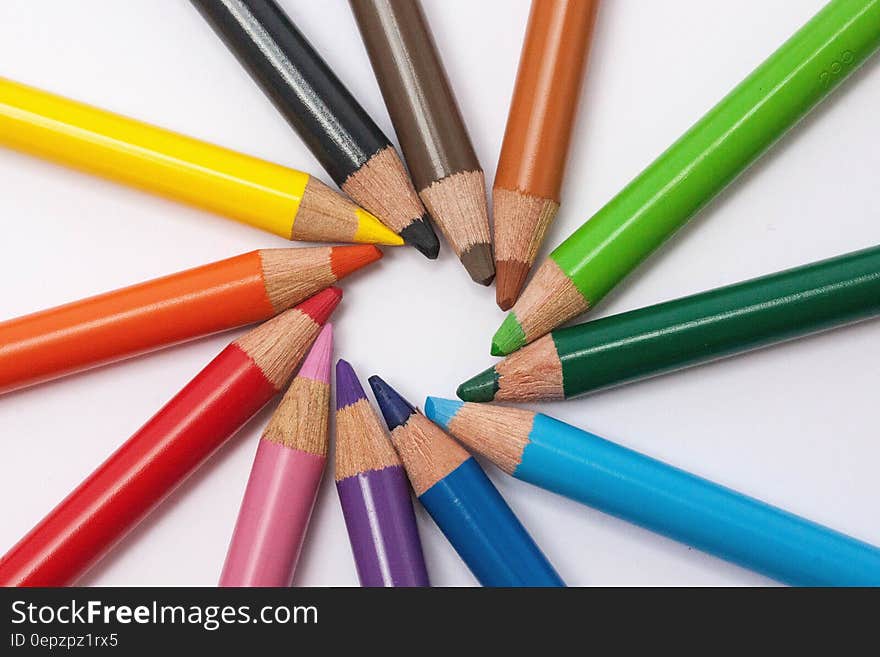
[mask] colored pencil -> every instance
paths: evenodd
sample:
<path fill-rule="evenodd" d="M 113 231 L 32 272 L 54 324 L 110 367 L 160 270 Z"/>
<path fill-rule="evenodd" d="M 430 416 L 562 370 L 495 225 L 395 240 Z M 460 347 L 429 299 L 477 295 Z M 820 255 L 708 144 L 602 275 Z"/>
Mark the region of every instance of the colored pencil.
<path fill-rule="evenodd" d="M 260 250 L 0 323 L 0 393 L 9 391 L 202 336 L 264 320 L 298 303 L 356 270 L 380 258 L 382 253 L 373 245 Z"/>
<path fill-rule="evenodd" d="M 427 257 L 437 258 L 439 243 L 423 206 L 394 147 L 337 76 L 277 3 L 273 0 L 190 0 L 298 134 L 334 181 L 353 199 Z"/>
<path fill-rule="evenodd" d="M 416 495 L 481 585 L 490 587 L 565 586 L 557 573 L 497 490 L 474 459 L 451 438 L 412 406 L 378 376 L 371 376 L 369 382 Z"/>
<path fill-rule="evenodd" d="M 551 332 L 462 384 L 457 393 L 464 401 L 508 401 L 559 400 L 763 347 L 880 314 L 880 247 L 874 247 L 751 280 Z"/>
<path fill-rule="evenodd" d="M 598 0 L 533 0 L 528 21 L 499 161 L 493 186 L 494 235 L 496 250 L 496 301 L 502 310 L 509 310 L 517 299 L 548 229 L 560 206 L 562 184 L 598 7 Z"/>
<path fill-rule="evenodd" d="M 260 440 L 219 583 L 223 587 L 290 587 L 327 459 L 330 382 L 330 362 L 332 350 L 332 325 L 328 323 L 320 332 L 302 366 L 272 417 Z"/>
<path fill-rule="evenodd" d="M 407 477 L 400 460 L 371 406 L 351 365 L 342 359 L 336 364 L 336 483 L 361 587 L 426 587 L 430 585 L 416 522 Z"/>
<path fill-rule="evenodd" d="M 0 144 L 227 216 L 288 239 L 315 242 L 357 242 L 399 245 L 403 242 L 374 217 L 308 174 L 188 137 L 14 82 L 0 77 Z"/>
<path fill-rule="evenodd" d="M 351 5 L 416 189 L 425 205 L 473 280 L 488 286 L 496 276 L 489 227 L 484 173 L 476 155 L 428 23 L 418 0 L 350 0 Z"/>
<path fill-rule="evenodd" d="M 20 541 L 0 559 L 0 586 L 69 586 L 101 558 L 284 387 L 343 293 L 337 288 L 329 288 L 236 339 Z"/>
<path fill-rule="evenodd" d="M 833 0 L 613 199 L 554 250 L 538 270 L 492 340 L 492 354 L 505 356 L 596 305 L 610 290 L 683 225 L 880 47 L 880 0 Z"/>
<path fill-rule="evenodd" d="M 520 409 L 429 398 L 426 403 L 426 413 L 468 447 L 484 455 L 513 476 L 601 510 L 780 581 L 799 586 L 880 586 L 880 549 L 668 465 L 547 416 Z"/>

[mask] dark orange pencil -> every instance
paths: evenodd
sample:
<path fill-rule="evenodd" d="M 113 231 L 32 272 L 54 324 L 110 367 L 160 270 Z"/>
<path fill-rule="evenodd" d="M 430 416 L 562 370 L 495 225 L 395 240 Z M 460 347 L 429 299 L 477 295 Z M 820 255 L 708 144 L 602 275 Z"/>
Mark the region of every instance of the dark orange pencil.
<path fill-rule="evenodd" d="M 499 162 L 493 187 L 493 201 L 497 304 L 507 311 L 516 301 L 550 224 L 558 211 L 569 146 L 585 71 L 598 4 L 598 0 L 533 0 Z"/>
<path fill-rule="evenodd" d="M 5 392 L 198 337 L 264 320 L 300 302 L 354 271 L 380 258 L 382 253 L 372 245 L 269 249 L 252 252 L 72 303 L 0 323 L 0 393 Z"/>

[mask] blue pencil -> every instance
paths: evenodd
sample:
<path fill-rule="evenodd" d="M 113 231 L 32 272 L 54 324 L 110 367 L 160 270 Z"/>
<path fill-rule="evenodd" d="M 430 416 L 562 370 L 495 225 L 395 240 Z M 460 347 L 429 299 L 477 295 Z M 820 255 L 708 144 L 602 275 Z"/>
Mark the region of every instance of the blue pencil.
<path fill-rule="evenodd" d="M 425 413 L 468 447 L 483 454 L 513 476 L 657 532 L 788 584 L 800 586 L 880 586 L 880 549 L 668 465 L 547 416 L 520 409 L 428 397 Z"/>
<path fill-rule="evenodd" d="M 474 459 L 448 435 L 419 412 L 379 377 L 371 376 L 369 381 L 391 434 L 392 441 L 400 456 L 417 496 L 452 545 L 482 585 L 496 587 L 557 587 L 565 585 L 552 566 Z"/>

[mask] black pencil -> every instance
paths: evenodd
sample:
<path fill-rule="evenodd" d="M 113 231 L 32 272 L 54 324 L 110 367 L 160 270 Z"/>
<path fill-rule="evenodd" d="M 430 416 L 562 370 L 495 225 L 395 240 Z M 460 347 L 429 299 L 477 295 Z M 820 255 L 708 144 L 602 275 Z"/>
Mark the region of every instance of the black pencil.
<path fill-rule="evenodd" d="M 391 143 L 295 25 L 274 0 L 191 0 L 299 135 L 335 182 L 353 199 L 429 258 L 437 258 L 440 246 L 426 211 L 413 186 L 398 154 Z"/>

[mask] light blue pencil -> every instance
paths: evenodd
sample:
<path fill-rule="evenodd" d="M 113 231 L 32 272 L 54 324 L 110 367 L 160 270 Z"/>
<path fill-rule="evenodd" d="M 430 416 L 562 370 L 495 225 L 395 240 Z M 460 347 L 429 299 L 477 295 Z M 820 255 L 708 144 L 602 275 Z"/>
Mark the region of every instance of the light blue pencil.
<path fill-rule="evenodd" d="M 880 549 L 668 465 L 547 416 L 520 409 L 428 397 L 425 414 L 472 450 L 481 453 L 513 476 L 657 532 L 790 585 L 804 586 L 880 586 Z"/>

